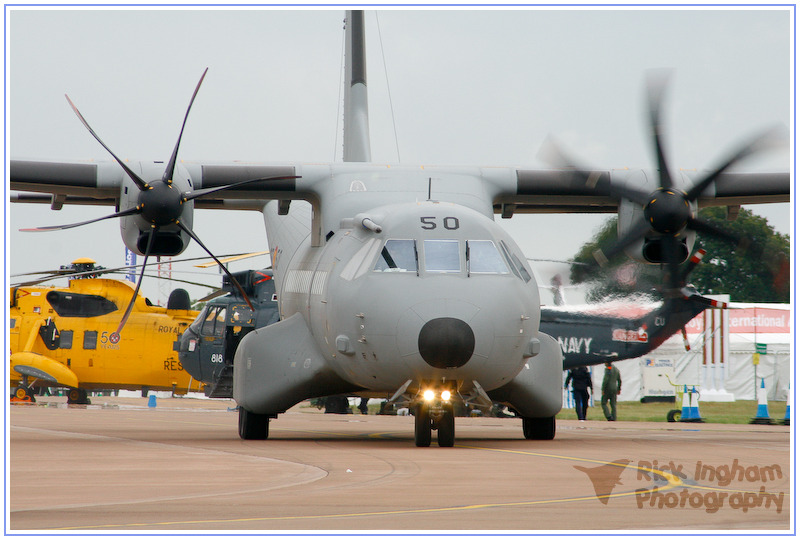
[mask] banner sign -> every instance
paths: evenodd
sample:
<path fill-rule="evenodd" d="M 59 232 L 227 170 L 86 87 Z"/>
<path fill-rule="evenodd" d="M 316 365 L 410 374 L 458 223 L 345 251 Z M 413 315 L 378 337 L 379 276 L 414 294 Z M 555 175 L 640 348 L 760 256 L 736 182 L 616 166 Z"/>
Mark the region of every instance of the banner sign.
<path fill-rule="evenodd" d="M 790 311 L 786 309 L 779 309 L 754 307 L 752 308 L 732 308 L 724 311 L 728 315 L 729 331 L 732 334 L 762 334 L 791 333 L 790 320 Z M 686 325 L 687 333 L 696 334 L 703 333 L 703 312 Z"/>

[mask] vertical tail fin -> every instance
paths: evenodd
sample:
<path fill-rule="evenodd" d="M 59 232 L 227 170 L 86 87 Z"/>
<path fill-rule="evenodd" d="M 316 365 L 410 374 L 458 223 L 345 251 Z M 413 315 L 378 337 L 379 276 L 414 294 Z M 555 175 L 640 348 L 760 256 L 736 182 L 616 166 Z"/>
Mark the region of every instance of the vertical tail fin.
<path fill-rule="evenodd" d="M 366 74 L 365 34 L 364 25 L 364 11 L 347 11 L 346 20 L 346 49 L 345 70 L 343 160 L 347 162 L 367 162 L 371 160 Z"/>

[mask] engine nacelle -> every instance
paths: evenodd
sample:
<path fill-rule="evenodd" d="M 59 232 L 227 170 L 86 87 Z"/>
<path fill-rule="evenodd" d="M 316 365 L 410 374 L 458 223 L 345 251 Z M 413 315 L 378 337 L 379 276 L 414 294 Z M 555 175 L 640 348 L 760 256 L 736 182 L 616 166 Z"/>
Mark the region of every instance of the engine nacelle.
<path fill-rule="evenodd" d="M 183 252 L 188 246 L 191 240 L 190 236 L 174 223 L 157 227 L 149 255 L 158 256 L 176 256 Z M 140 215 L 134 215 L 120 218 L 120 225 L 121 235 L 126 246 L 133 252 L 140 255 L 144 255 L 149 240 L 154 230 L 152 225 Z M 136 185 L 126 177 L 120 192 L 120 211 L 135 208 L 141 203 L 141 193 Z M 175 169 L 173 184 L 181 193 L 191 191 L 188 172 L 178 164 Z M 159 181 L 163 173 L 163 163 L 153 163 L 144 165 L 140 164 L 142 178 L 151 181 Z M 192 230 L 194 204 L 192 200 L 182 204 L 179 221 L 188 228 Z"/>
<path fill-rule="evenodd" d="M 631 243 L 625 250 L 626 255 L 639 262 L 654 264 L 668 263 L 668 254 L 663 251 L 661 239 L 664 235 L 652 230 L 647 232 L 639 239 Z M 620 201 L 618 213 L 618 227 L 617 232 L 618 238 L 624 237 L 634 226 L 644 218 L 644 210 L 642 205 L 623 198 Z M 623 184 L 640 191 L 646 191 L 657 188 L 657 173 L 640 170 L 635 171 L 625 171 L 621 174 L 615 174 L 613 181 Z M 678 264 L 687 260 L 694 246 L 696 235 L 695 231 L 688 228 L 685 228 L 674 236 L 678 239 Z M 692 213 L 696 213 L 696 203 L 690 203 Z M 677 180 L 686 180 L 682 174 Z"/>

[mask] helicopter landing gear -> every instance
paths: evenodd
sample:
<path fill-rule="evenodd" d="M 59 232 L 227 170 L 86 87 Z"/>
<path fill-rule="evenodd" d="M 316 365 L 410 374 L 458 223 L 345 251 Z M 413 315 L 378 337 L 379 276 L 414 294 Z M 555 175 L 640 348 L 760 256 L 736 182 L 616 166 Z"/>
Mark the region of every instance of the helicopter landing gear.
<path fill-rule="evenodd" d="M 11 398 L 11 401 L 16 402 L 25 402 L 34 403 L 36 402 L 33 389 L 28 386 L 19 385 L 15 390 Z"/>
<path fill-rule="evenodd" d="M 78 388 L 72 388 L 68 390 L 67 399 L 67 403 L 70 404 L 88 405 L 92 403 L 88 396 L 86 390 Z"/>

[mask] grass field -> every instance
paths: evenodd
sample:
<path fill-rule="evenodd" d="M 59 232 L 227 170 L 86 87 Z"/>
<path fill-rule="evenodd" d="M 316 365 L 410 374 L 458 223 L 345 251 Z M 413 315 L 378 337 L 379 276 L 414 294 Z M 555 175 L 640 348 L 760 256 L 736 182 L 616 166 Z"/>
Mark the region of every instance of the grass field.
<path fill-rule="evenodd" d="M 699 407 L 700 416 L 708 423 L 720 423 L 747 424 L 757 414 L 757 401 L 740 400 L 727 403 L 713 402 L 699 402 Z M 667 422 L 667 413 L 673 409 L 681 409 L 681 403 L 642 403 L 633 401 L 617 403 L 617 421 L 640 421 Z M 769 416 L 775 421 L 782 422 L 786 414 L 786 402 L 768 401 Z M 599 398 L 594 407 L 590 407 L 587 412 L 587 420 L 605 420 Z M 557 419 L 577 419 L 574 409 L 565 408 L 557 415 Z"/>

